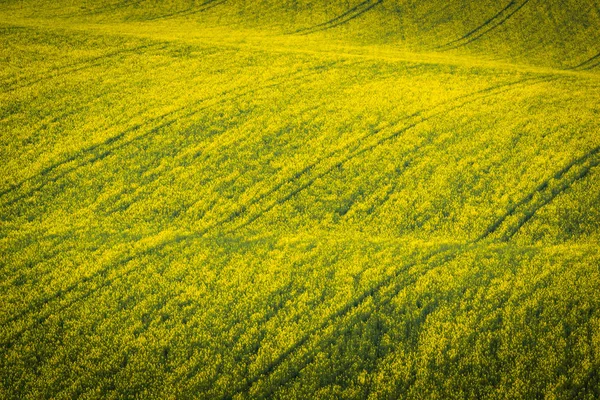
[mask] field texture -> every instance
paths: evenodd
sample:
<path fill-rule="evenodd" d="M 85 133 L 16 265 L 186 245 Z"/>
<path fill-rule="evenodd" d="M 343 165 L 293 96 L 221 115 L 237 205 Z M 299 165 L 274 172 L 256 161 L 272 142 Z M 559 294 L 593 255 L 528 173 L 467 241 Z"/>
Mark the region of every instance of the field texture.
<path fill-rule="evenodd" d="M 0 9 L 0 399 L 397 399 L 545 399 L 600 399 L 600 2 L 596 0 L 353 0 L 341 1 L 311 0 L 3 0 Z"/>

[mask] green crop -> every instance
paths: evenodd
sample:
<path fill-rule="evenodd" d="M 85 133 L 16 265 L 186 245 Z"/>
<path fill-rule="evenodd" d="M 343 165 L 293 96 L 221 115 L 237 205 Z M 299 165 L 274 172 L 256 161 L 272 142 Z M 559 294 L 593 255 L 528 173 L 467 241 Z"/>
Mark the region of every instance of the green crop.
<path fill-rule="evenodd" d="M 409 0 L 294 1 L 194 0 L 7 0 L 0 3 L 0 314 L 0 398 L 308 399 L 483 398 L 600 398 L 600 6 L 596 0 L 419 1 Z"/>

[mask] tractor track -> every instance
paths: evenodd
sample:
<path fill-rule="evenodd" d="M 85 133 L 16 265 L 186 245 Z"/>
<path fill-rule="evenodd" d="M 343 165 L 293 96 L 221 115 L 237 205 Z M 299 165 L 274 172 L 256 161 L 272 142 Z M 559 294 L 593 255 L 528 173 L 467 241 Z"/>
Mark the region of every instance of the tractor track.
<path fill-rule="evenodd" d="M 600 164 L 600 145 L 589 151 L 584 155 L 574 160 L 545 180 L 536 187 L 529 194 L 509 208 L 506 212 L 486 229 L 486 230 L 477 240 L 482 240 L 496 233 L 504 224 L 508 219 L 514 216 L 519 217 L 516 225 L 507 227 L 505 232 L 501 234 L 500 240 L 504 242 L 509 240 L 530 220 L 534 217 L 539 210 L 547 205 L 559 195 L 567 190 L 574 184 L 587 176 L 592 169 Z M 527 209 L 519 216 L 519 210 L 530 205 L 531 207 Z M 536 195 L 542 196 L 540 200 L 536 200 Z M 572 175 L 569 173 L 578 168 L 581 170 L 575 171 Z M 552 183 L 556 183 L 557 187 L 553 187 Z"/>
<path fill-rule="evenodd" d="M 556 78 L 530 78 L 518 81 L 506 83 L 452 99 L 434 107 L 442 109 L 428 116 L 422 115 L 429 110 L 421 110 L 401 120 L 410 123 L 390 134 L 379 139 L 374 143 L 352 152 L 345 157 L 333 163 L 322 172 L 312 177 L 305 183 L 292 190 L 281 199 L 277 199 L 242 223 L 230 229 L 229 233 L 247 226 L 278 205 L 282 204 L 309 187 L 317 180 L 323 177 L 360 155 L 396 138 L 403 133 L 435 117 L 459 108 L 476 101 L 498 94 L 496 91 L 533 80 L 538 83 L 552 80 Z M 318 159 L 276 185 L 270 190 L 260 195 L 247 204 L 243 205 L 231 215 L 235 217 L 243 214 L 248 208 L 279 191 L 282 187 L 299 179 L 307 174 L 325 161 L 330 160 L 339 153 L 345 151 L 347 146 L 330 152 L 324 157 Z M 353 144 L 358 146 L 361 141 L 373 136 L 373 134 L 367 134 L 356 140 Z M 465 99 L 463 102 L 453 106 L 442 108 L 450 103 Z M 480 93 L 484 96 L 473 97 Z M 411 123 L 411 119 L 418 119 Z M 381 132 L 376 130 L 375 135 Z"/>
<path fill-rule="evenodd" d="M 597 53 L 597 54 L 588 59 L 573 67 L 566 69 L 569 70 L 590 70 L 600 65 L 600 53 Z"/>
<path fill-rule="evenodd" d="M 132 53 L 138 53 L 142 50 L 154 49 L 163 50 L 169 47 L 169 45 L 164 43 L 154 43 L 156 44 L 151 44 L 133 47 L 116 51 L 100 56 L 89 58 L 76 63 L 58 67 L 48 70 L 29 81 L 19 84 L 20 81 L 16 81 L 10 82 L 6 88 L 2 88 L 4 93 L 8 93 L 27 88 L 41 82 L 78 72 L 105 64 L 108 60 Z"/>
<path fill-rule="evenodd" d="M 168 14 L 165 14 L 149 18 L 143 20 L 145 21 L 153 21 L 166 19 L 175 17 L 179 17 L 192 15 L 204 12 L 216 7 L 225 3 L 230 0 L 209 0 L 199 5 L 199 8 L 188 8 L 188 9 Z"/>
<path fill-rule="evenodd" d="M 115 150 L 137 141 L 141 140 L 162 129 L 216 105 L 221 104 L 256 93 L 256 92 L 295 82 L 318 74 L 315 67 L 315 71 L 304 74 L 300 71 L 295 71 L 290 74 L 286 74 L 268 79 L 266 83 L 270 81 L 276 81 L 265 85 L 236 93 L 240 87 L 228 90 L 196 101 L 191 104 L 184 105 L 166 113 L 130 127 L 98 144 L 92 145 L 73 154 L 62 160 L 44 168 L 37 174 L 21 181 L 0 192 L 0 198 L 20 189 L 27 183 L 35 179 L 43 179 L 44 181 L 28 191 L 0 205 L 5 206 L 10 206 L 30 196 L 48 184 L 56 181 L 82 167 L 102 159 L 109 155 Z M 51 172 L 62 166 L 71 162 L 80 160 L 83 156 L 89 158 L 83 161 L 51 178 L 47 177 Z M 129 133 L 137 131 L 151 124 L 156 124 L 153 128 L 124 142 L 119 144 Z M 210 104 L 201 106 L 212 100 L 217 100 Z"/>
<path fill-rule="evenodd" d="M 499 12 L 479 26 L 458 39 L 453 40 L 435 48 L 436 50 L 445 51 L 456 49 L 467 45 L 481 38 L 501 26 L 509 20 L 531 0 L 524 0 L 519 3 L 515 0 L 512 0 L 508 5 Z"/>
<path fill-rule="evenodd" d="M 292 32 L 292 34 L 302 35 L 306 35 L 321 31 L 323 31 L 334 28 L 347 23 L 361 16 L 379 4 L 383 3 L 383 0 L 366 0 L 348 10 L 336 17 L 328 21 Z"/>
<path fill-rule="evenodd" d="M 295 353 L 299 350 L 321 331 L 335 324 L 374 296 L 383 289 L 394 282 L 403 273 L 407 272 L 412 268 L 421 265 L 428 265 L 431 260 L 437 256 L 442 256 L 442 262 L 449 260 L 448 255 L 452 258 L 458 256 L 459 252 L 453 248 L 448 249 L 444 246 L 426 255 L 421 259 L 410 262 L 399 268 L 357 296 L 327 317 L 320 324 L 303 335 L 279 355 L 265 367 L 251 377 L 242 386 L 227 395 L 231 398 L 239 394 L 248 393 L 252 386 L 262 379 L 271 375 Z M 309 364 L 315 356 L 311 357 L 314 350 L 309 353 L 309 357 L 300 364 L 300 369 Z M 406 285 L 398 284 L 397 291 L 394 291 L 387 301 L 391 301 L 395 295 Z M 326 338 L 318 340 L 318 344 L 326 341 Z"/>
<path fill-rule="evenodd" d="M 200 231 L 185 235 L 179 235 L 171 241 L 167 241 L 158 246 L 154 247 L 133 256 L 128 256 L 114 263 L 110 263 L 105 267 L 95 272 L 90 276 L 77 281 L 65 289 L 61 289 L 55 293 L 40 300 L 31 305 L 24 311 L 16 315 L 10 317 L 2 324 L 10 323 L 22 318 L 26 315 L 33 313 L 44 305 L 76 290 L 79 286 L 99 277 L 105 277 L 111 269 L 112 271 L 115 265 L 125 265 L 136 257 L 155 251 L 157 251 L 168 245 L 185 239 L 198 238 L 202 237 L 211 230 L 228 220 L 229 216 L 221 220 L 212 223 Z M 108 283 L 109 286 L 114 281 L 121 279 L 133 271 L 129 271 L 128 273 L 124 273 L 115 278 Z M 297 76 L 297 79 L 305 79 L 307 75 Z M 262 87 L 256 88 L 251 92 L 266 88 Z M 82 299 L 80 299 L 70 303 L 69 306 Z M 284 83 L 290 82 L 286 79 Z M 89 293 L 84 298 L 89 297 Z M 105 287 L 103 284 L 100 288 Z"/>

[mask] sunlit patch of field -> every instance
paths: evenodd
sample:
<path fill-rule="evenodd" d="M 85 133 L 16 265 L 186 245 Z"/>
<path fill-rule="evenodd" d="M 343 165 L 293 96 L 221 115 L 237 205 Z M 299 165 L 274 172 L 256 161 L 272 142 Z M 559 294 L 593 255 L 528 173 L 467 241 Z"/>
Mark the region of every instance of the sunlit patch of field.
<path fill-rule="evenodd" d="M 0 7 L 0 176 L 0 398 L 599 398 L 600 380 L 599 228 L 600 224 L 600 6 L 594 1 L 423 2 L 380 0 L 329 2 L 223 1 L 5 1 Z"/>

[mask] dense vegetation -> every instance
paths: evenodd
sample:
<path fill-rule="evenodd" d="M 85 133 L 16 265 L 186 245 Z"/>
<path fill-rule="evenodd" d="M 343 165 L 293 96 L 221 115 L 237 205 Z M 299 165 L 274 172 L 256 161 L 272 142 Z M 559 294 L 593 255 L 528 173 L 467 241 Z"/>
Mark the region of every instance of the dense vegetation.
<path fill-rule="evenodd" d="M 0 398 L 373 398 L 600 398 L 600 4 L 597 0 L 428 1 L 406 0 L 298 1 L 250 0 L 6 0 L 0 3 L 0 123 Z"/>

